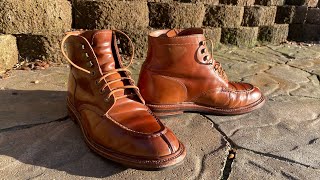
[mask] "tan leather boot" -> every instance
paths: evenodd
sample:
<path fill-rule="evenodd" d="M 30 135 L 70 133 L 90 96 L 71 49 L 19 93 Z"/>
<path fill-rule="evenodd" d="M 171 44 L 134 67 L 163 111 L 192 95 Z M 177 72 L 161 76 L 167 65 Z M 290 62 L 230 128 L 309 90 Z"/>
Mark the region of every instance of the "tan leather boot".
<path fill-rule="evenodd" d="M 250 84 L 244 83 L 229 82 L 220 64 L 212 58 L 207 49 L 207 41 L 203 34 L 203 30 L 196 28 L 181 30 L 161 30 L 152 32 L 149 36 L 148 54 L 147 58 L 142 67 L 140 74 L 138 86 L 140 89 L 141 93 L 150 109 L 156 114 L 160 116 L 179 114 L 186 111 L 207 113 L 221 115 L 233 115 L 246 113 L 261 107 L 266 100 L 259 89 Z"/>
<path fill-rule="evenodd" d="M 85 141 L 92 150 L 104 157 L 130 167 L 142 169 L 159 169 L 178 164 L 184 159 L 186 153 L 183 144 L 180 143 L 171 130 L 164 126 L 145 105 L 144 101 L 130 76 L 130 72 L 127 68 L 132 62 L 133 53 L 128 66 L 124 66 L 117 48 L 115 31 L 107 30 L 99 31 L 81 31 L 71 32 L 63 39 L 62 46 L 63 53 L 71 65 L 68 88 L 68 94 L 67 103 L 70 116 L 80 125 Z M 133 48 L 130 38 L 120 31 L 116 31 L 127 37 Z"/>

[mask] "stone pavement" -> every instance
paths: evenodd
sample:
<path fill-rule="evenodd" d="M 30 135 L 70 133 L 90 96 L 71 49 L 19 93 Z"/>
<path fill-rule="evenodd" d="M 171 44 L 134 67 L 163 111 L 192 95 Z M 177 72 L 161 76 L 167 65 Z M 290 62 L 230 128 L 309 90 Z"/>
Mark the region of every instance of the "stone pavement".
<path fill-rule="evenodd" d="M 320 45 L 304 45 L 287 44 L 279 46 L 258 47 L 251 49 L 223 48 L 214 54 L 215 59 L 222 63 L 228 75 L 230 80 L 250 82 L 260 87 L 267 97 L 268 101 L 263 108 L 249 114 L 234 116 L 218 116 L 188 113 L 178 116 L 163 119 L 164 123 L 171 128 L 187 147 L 188 153 L 184 164 L 175 168 L 157 172 L 127 169 L 96 155 L 89 150 L 83 141 L 78 127 L 69 120 L 66 111 L 65 101 L 68 70 L 67 65 L 62 65 L 39 71 L 28 71 L 16 70 L 11 72 L 8 78 L 0 80 L 0 179 L 95 179 L 99 178 L 110 179 L 242 179 L 319 179 L 320 175 L 320 107 Z M 137 61 L 133 68 L 134 76 L 137 80 L 141 61 Z M 235 151 L 235 159 L 230 159 L 229 153 Z"/>

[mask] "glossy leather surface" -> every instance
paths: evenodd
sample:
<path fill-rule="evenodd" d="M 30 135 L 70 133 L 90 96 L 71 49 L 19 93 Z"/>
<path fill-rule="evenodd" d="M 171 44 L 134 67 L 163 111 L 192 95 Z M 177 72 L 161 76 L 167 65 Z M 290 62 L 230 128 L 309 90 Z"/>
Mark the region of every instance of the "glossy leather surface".
<path fill-rule="evenodd" d="M 174 155 L 181 147 L 180 143 L 170 129 L 164 126 L 152 113 L 147 106 L 144 105 L 144 101 L 138 90 L 134 89 L 124 89 L 115 93 L 109 98 L 106 95 L 114 89 L 120 88 L 126 85 L 134 85 L 133 80 L 130 80 L 130 74 L 126 72 L 116 72 L 106 77 L 103 81 L 99 82 L 99 80 L 103 75 L 116 69 L 123 68 L 122 60 L 119 54 L 116 42 L 116 36 L 114 32 L 110 30 L 101 30 L 99 31 L 82 31 L 70 32 L 72 35 L 65 41 L 65 48 L 68 56 L 76 65 L 85 69 L 89 70 L 91 74 L 86 73 L 72 66 L 70 71 L 68 87 L 68 104 L 70 108 L 73 108 L 80 118 L 82 128 L 87 139 L 98 147 L 102 147 L 97 151 L 103 151 L 104 148 L 111 152 L 118 155 L 118 159 L 124 159 L 122 163 L 126 164 L 125 159 L 126 156 L 135 159 L 139 162 L 146 159 L 154 159 L 161 160 L 162 157 Z M 151 161 L 150 167 L 160 167 L 162 163 L 154 164 Z M 122 78 L 122 80 L 111 83 L 109 82 Z M 117 98 L 126 95 L 124 98 Z M 177 163 L 173 161 L 172 164 Z"/>
<path fill-rule="evenodd" d="M 183 30 L 161 30 L 153 32 L 149 35 L 148 53 L 147 58 L 142 67 L 140 74 L 138 85 L 140 89 L 141 93 L 147 104 L 156 105 L 178 105 L 182 103 L 192 103 L 203 106 L 224 109 L 232 109 L 241 108 L 250 105 L 260 100 L 264 97 L 258 88 L 246 83 L 241 83 L 229 82 L 223 71 L 214 67 L 219 67 L 219 63 L 214 60 L 209 53 L 206 40 L 203 34 L 203 30 L 198 28 L 191 28 Z"/>

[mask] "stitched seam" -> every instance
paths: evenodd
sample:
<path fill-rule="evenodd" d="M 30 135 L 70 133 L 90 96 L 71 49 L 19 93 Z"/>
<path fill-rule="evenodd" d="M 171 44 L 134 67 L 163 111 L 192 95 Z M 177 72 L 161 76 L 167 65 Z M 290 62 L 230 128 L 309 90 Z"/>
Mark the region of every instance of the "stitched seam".
<path fill-rule="evenodd" d="M 257 104 L 259 104 L 265 100 L 265 99 L 266 98 L 262 97 L 258 100 L 260 101 L 257 101 L 245 107 L 242 107 L 234 109 L 228 109 L 218 108 L 203 106 L 195 104 L 191 102 L 192 103 L 185 103 L 181 105 L 187 104 L 185 105 L 193 105 L 200 108 L 203 107 L 213 110 L 219 110 L 227 112 L 229 111 L 233 112 L 232 111 L 244 110 L 249 109 L 256 105 Z M 148 106 L 153 107 L 169 107 L 171 108 L 178 105 L 180 104 L 176 104 L 160 105 L 156 105 L 148 104 Z"/>
<path fill-rule="evenodd" d="M 222 89 L 222 92 L 237 93 L 245 93 L 252 92 L 254 90 L 254 86 L 250 84 L 251 88 L 250 89 L 242 90 L 234 90 Z M 230 82 L 233 83 L 240 84 L 238 82 Z"/>
<path fill-rule="evenodd" d="M 103 31 L 105 32 L 97 32 L 93 34 L 95 35 L 93 35 L 91 40 L 92 42 L 91 43 L 93 44 L 93 41 L 94 39 L 98 34 L 109 33 L 109 34 L 113 32 Z"/>
<path fill-rule="evenodd" d="M 198 34 L 196 35 L 186 35 L 182 36 L 168 37 L 161 37 L 149 36 L 149 37 L 157 39 L 183 39 L 196 38 L 200 38 L 204 37 L 203 34 Z"/>
<path fill-rule="evenodd" d="M 128 159 L 128 155 L 123 153 L 113 152 L 110 150 L 104 147 L 100 146 L 100 145 L 90 141 L 95 147 L 96 148 L 103 148 L 101 149 L 106 150 L 110 153 L 114 153 L 121 156 L 126 156 L 126 159 L 131 162 L 137 162 L 141 164 L 145 164 L 150 163 L 159 164 L 165 162 L 170 161 L 177 158 L 182 154 L 184 153 L 185 149 L 181 143 L 179 141 L 179 148 L 177 152 L 180 152 L 172 157 L 166 159 L 158 160 L 140 160 L 135 158 L 135 159 Z M 97 150 L 105 154 L 104 152 L 98 149 L 95 150 Z M 120 157 L 121 159 L 122 158 L 124 157 Z M 161 167 L 161 165 L 158 166 Z M 117 157 L 116 158 L 120 159 Z M 139 157 L 142 158 L 144 157 Z M 132 157 L 134 158 L 134 156 Z"/>
<path fill-rule="evenodd" d="M 179 80 L 178 79 L 163 75 L 157 75 L 167 79 L 176 81 L 177 82 L 183 87 L 186 94 L 187 94 L 188 91 L 184 83 L 183 83 Z"/>
<path fill-rule="evenodd" d="M 201 93 L 198 95 L 190 99 L 190 101 L 192 101 L 196 100 L 201 97 L 212 92 L 216 91 L 218 89 L 210 89 L 206 91 Z M 218 90 L 217 92 L 219 92 Z"/>
<path fill-rule="evenodd" d="M 125 133 L 130 135 L 137 136 L 145 138 L 149 138 L 158 137 L 163 133 L 165 134 L 167 132 L 167 128 L 163 127 L 165 126 L 160 126 L 164 128 L 165 129 L 161 130 L 160 131 L 153 134 L 149 134 L 135 131 L 128 128 L 119 123 L 111 118 L 109 115 L 105 114 L 101 115 L 102 110 L 100 113 L 95 110 L 93 110 L 97 108 L 96 107 L 86 104 L 84 104 L 79 107 L 79 111 L 88 110 L 98 114 L 99 115 L 108 119 L 105 120 L 110 120 L 117 125 L 127 131 L 124 131 Z M 86 108 L 86 106 L 90 107 L 94 107 L 92 108 L 94 109 L 89 108 Z M 71 104 L 70 101 L 69 103 Z"/>

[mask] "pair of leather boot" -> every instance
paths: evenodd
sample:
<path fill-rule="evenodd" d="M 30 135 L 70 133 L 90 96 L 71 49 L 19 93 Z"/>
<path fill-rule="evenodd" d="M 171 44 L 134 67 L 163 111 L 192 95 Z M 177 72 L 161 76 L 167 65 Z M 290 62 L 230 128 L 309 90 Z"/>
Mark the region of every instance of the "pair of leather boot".
<path fill-rule="evenodd" d="M 101 156 L 129 167 L 141 169 L 160 169 L 181 163 L 186 155 L 185 147 L 176 137 L 171 130 L 163 125 L 157 116 L 178 114 L 188 111 L 199 112 L 222 115 L 235 115 L 249 112 L 262 106 L 264 102 L 264 98 L 260 90 L 250 84 L 229 82 L 220 64 L 214 60 L 207 49 L 207 42 L 201 29 L 192 28 L 183 30 L 161 30 L 153 32 L 149 35 L 149 45 L 147 58 L 142 67 L 137 88 L 131 77 L 128 68 L 132 62 L 134 54 L 134 47 L 129 37 L 121 31 L 111 30 L 77 31 L 67 33 L 62 42 L 62 52 L 71 65 L 68 86 L 67 107 L 71 118 L 80 125 L 85 141 L 90 148 Z M 127 38 L 132 48 L 132 53 L 129 63 L 125 65 L 118 49 L 117 42 L 117 35 L 121 35 Z"/>

